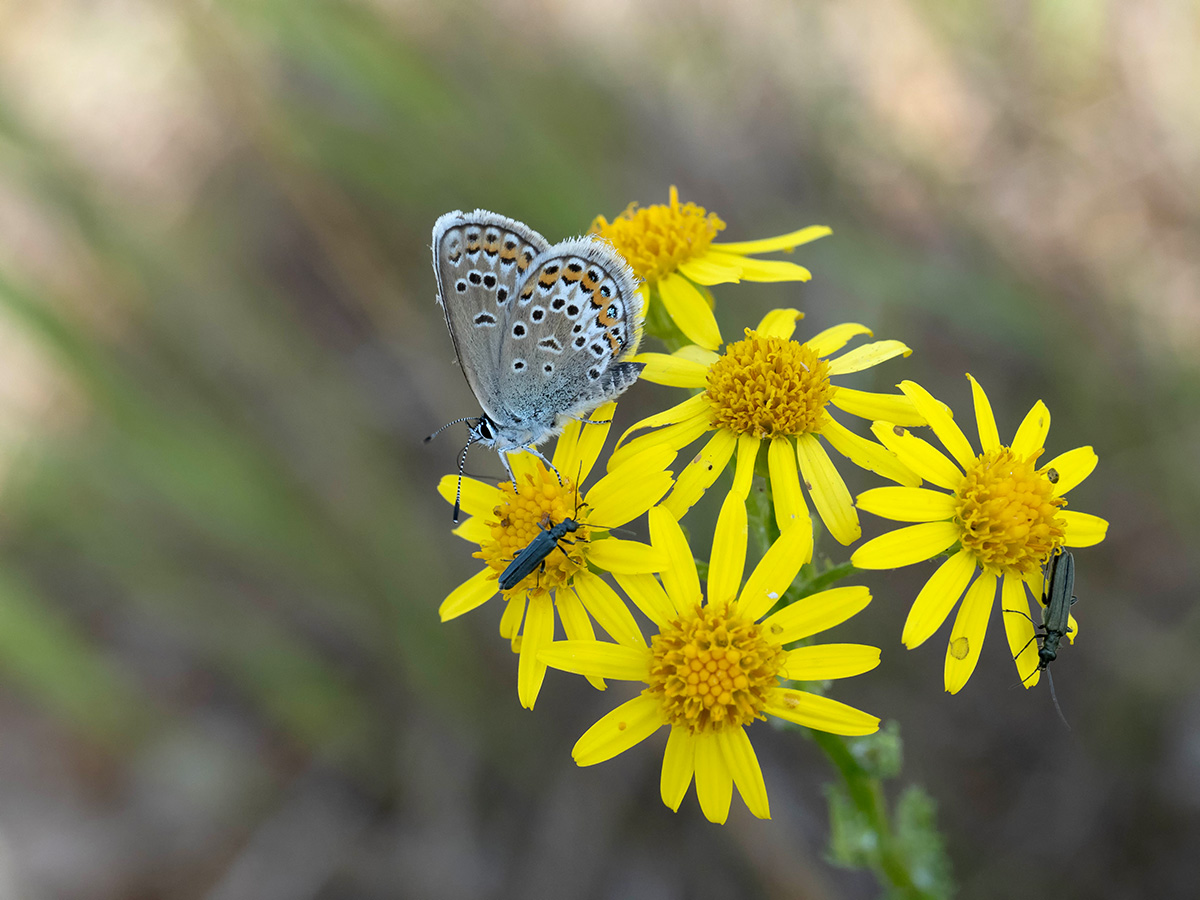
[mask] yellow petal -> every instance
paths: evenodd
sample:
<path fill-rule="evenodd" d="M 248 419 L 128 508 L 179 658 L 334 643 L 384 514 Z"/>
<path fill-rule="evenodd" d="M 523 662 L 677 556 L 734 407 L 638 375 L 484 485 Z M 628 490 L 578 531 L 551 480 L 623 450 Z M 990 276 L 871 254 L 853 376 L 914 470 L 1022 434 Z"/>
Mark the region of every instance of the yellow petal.
<path fill-rule="evenodd" d="M 682 726 L 672 726 L 664 755 L 660 784 L 661 794 L 664 804 L 674 811 L 677 811 L 688 790 L 694 773 L 695 747 L 696 741 L 687 728 Z"/>
<path fill-rule="evenodd" d="M 722 603 L 733 600 L 740 586 L 746 558 L 748 533 L 747 516 L 744 500 L 730 493 L 725 499 L 719 516 L 714 535 L 707 584 L 707 595 L 709 604 Z"/>
<path fill-rule="evenodd" d="M 873 337 L 873 331 L 860 323 L 843 323 L 826 329 L 818 333 L 804 342 L 818 357 L 826 357 L 842 348 L 851 338 L 865 334 Z"/>
<path fill-rule="evenodd" d="M 1044 449 L 1045 441 L 1050 425 L 1051 416 L 1044 403 L 1040 399 L 1034 405 L 1021 423 L 1011 446 L 1012 451 L 1019 456 L 1028 457 Z"/>
<path fill-rule="evenodd" d="M 808 519 L 809 513 L 801 491 L 795 450 L 790 437 L 774 437 L 768 446 L 768 462 L 776 522 L 781 533 L 801 518 Z"/>
<path fill-rule="evenodd" d="M 567 672 L 583 675 L 629 681 L 646 681 L 653 658 L 648 648 L 639 649 L 595 640 L 551 641 L 539 651 L 539 658 L 545 665 Z"/>
<path fill-rule="evenodd" d="M 997 427 L 990 403 L 982 387 L 968 372 L 967 377 L 971 383 L 977 427 L 982 451 L 986 453 L 996 449 L 1000 446 L 1000 441 Z"/>
<path fill-rule="evenodd" d="M 502 495 L 498 488 L 469 477 L 462 477 L 461 509 L 468 515 L 490 518 Z M 454 503 L 459 481 L 456 475 L 448 475 L 439 480 L 437 491 L 448 503 Z"/>
<path fill-rule="evenodd" d="M 770 819 L 768 796 L 760 766 L 744 726 L 723 729 L 716 733 L 716 739 L 726 766 L 744 802 L 753 815 L 761 819 Z"/>
<path fill-rule="evenodd" d="M 771 641 L 781 644 L 786 644 L 819 633 L 844 622 L 865 608 L 872 599 L 870 592 L 865 586 L 843 586 L 822 591 L 804 598 L 783 608 L 764 620 L 763 626 Z"/>
<path fill-rule="evenodd" d="M 865 370 L 897 356 L 909 356 L 913 352 L 904 343 L 894 340 L 884 340 L 863 345 L 829 361 L 829 375 L 841 375 Z"/>
<path fill-rule="evenodd" d="M 954 495 L 922 488 L 889 486 L 865 491 L 857 497 L 856 504 L 859 509 L 893 520 L 905 522 L 924 522 L 947 521 L 955 515 L 958 503 Z"/>
<path fill-rule="evenodd" d="M 1092 546 L 1101 542 L 1106 536 L 1108 525 L 1107 520 L 1093 515 L 1069 510 L 1058 510 L 1057 517 L 1066 521 L 1066 534 L 1064 540 L 1065 546 L 1076 548 Z"/>
<path fill-rule="evenodd" d="M 825 439 L 841 454 L 860 467 L 903 485 L 915 488 L 921 483 L 921 478 L 901 462 L 896 455 L 885 447 L 851 432 L 826 413 L 819 434 Z"/>
<path fill-rule="evenodd" d="M 790 308 L 772 310 L 766 314 L 754 330 L 759 334 L 763 336 L 775 337 L 784 340 L 790 340 L 794 332 L 796 323 L 804 315 L 798 310 Z"/>
<path fill-rule="evenodd" d="M 795 439 L 800 469 L 817 511 L 829 532 L 834 538 L 845 546 L 861 537 L 861 530 L 852 499 L 844 482 L 816 437 L 811 434 L 802 434 Z"/>
<path fill-rule="evenodd" d="M 599 456 L 609 432 L 616 402 L 608 402 L 591 412 L 586 420 L 574 419 L 569 422 L 557 442 L 552 460 L 553 465 L 560 473 L 574 481 L 577 486 L 587 477 Z"/>
<path fill-rule="evenodd" d="M 1063 453 L 1042 465 L 1040 471 L 1044 472 L 1052 468 L 1058 473 L 1058 480 L 1054 485 L 1053 496 L 1062 496 L 1085 480 L 1094 470 L 1098 462 L 1098 457 L 1091 446 L 1083 446 Z"/>
<path fill-rule="evenodd" d="M 988 572 L 982 572 L 968 589 L 955 621 L 947 651 L 944 670 L 945 690 L 950 693 L 957 693 L 968 681 L 978 662 L 995 598 L 997 576 Z"/>
<path fill-rule="evenodd" d="M 518 484 L 527 483 L 527 479 L 533 479 L 535 483 L 539 480 L 543 463 L 539 457 L 524 449 L 505 452 L 505 459 L 514 478 L 514 483 Z"/>
<path fill-rule="evenodd" d="M 664 724 L 660 701 L 655 697 L 642 694 L 610 712 L 589 728 L 573 747 L 572 755 L 578 766 L 590 766 L 613 758 L 648 737 Z"/>
<path fill-rule="evenodd" d="M 791 689 L 777 688 L 768 693 L 764 711 L 779 718 L 817 730 L 847 736 L 871 734 L 878 730 L 879 719 L 845 704 L 829 698 Z"/>
<path fill-rule="evenodd" d="M 691 388 L 703 388 L 706 384 L 708 366 L 670 354 L 647 352 L 633 357 L 630 361 L 643 363 L 645 367 L 640 375 L 641 379 L 653 383 L 669 386 Z"/>
<path fill-rule="evenodd" d="M 519 702 L 527 709 L 533 708 L 546 673 L 546 665 L 538 659 L 539 652 L 553 640 L 554 624 L 553 602 L 547 593 L 530 594 L 521 641 L 517 682 Z"/>
<path fill-rule="evenodd" d="M 912 381 L 903 381 L 899 386 L 903 392 L 913 400 L 920 414 L 924 416 L 937 437 L 953 458 L 964 470 L 973 463 L 977 456 L 947 407 L 933 397 L 924 388 Z"/>
<path fill-rule="evenodd" d="M 807 281 L 811 279 L 811 271 L 792 262 L 779 260 L 764 260 L 724 253 L 710 252 L 706 258 L 724 265 L 736 264 L 740 266 L 740 276 L 743 281 L 764 282 Z"/>
<path fill-rule="evenodd" d="M 876 668 L 880 662 L 880 648 L 858 644 L 824 644 L 802 647 L 791 651 L 787 654 L 780 676 L 791 680 L 804 681 L 831 680 L 859 675 Z"/>
<path fill-rule="evenodd" d="M 837 386 L 830 403 L 834 406 L 848 413 L 870 421 L 880 420 L 903 426 L 921 426 L 926 424 L 924 417 L 919 414 L 911 399 L 904 395 L 886 394 L 856 390 L 841 386 Z"/>
<path fill-rule="evenodd" d="M 741 614 L 752 621 L 764 616 L 789 587 L 802 566 L 811 560 L 813 547 L 813 534 L 808 518 L 795 522 L 771 545 L 758 563 L 748 579 L 738 599 L 738 608 Z"/>
<path fill-rule="evenodd" d="M 488 566 L 457 587 L 448 595 L 439 608 L 440 619 L 444 622 L 457 617 L 481 605 L 498 592 L 497 572 Z"/>
<path fill-rule="evenodd" d="M 748 495 L 752 482 L 757 457 L 761 444 L 761 439 L 750 433 L 739 434 L 737 441 L 738 450 L 734 480 L 729 493 L 739 497 L 744 501 Z"/>
<path fill-rule="evenodd" d="M 674 606 L 654 575 L 645 574 L 614 573 L 614 578 L 642 613 L 661 629 L 680 613 Z"/>
<path fill-rule="evenodd" d="M 690 281 L 675 272 L 658 281 L 658 291 L 664 306 L 671 318 L 683 333 L 697 345 L 714 351 L 723 342 L 715 317 L 705 298 Z"/>
<path fill-rule="evenodd" d="M 662 582 L 674 606 L 681 610 L 689 610 L 703 601 L 693 554 L 682 531 L 673 515 L 660 505 L 649 510 L 649 521 L 652 544 L 667 556 L 669 564 L 661 573 Z"/>
<path fill-rule="evenodd" d="M 742 269 L 740 265 L 716 261 L 709 254 L 679 264 L 678 271 L 695 283 L 706 286 L 727 283 L 737 283 L 740 279 Z"/>
<path fill-rule="evenodd" d="M 467 541 L 481 545 L 492 539 L 492 529 L 485 517 L 470 517 L 462 522 L 459 526 L 453 529 L 451 533 Z"/>
<path fill-rule="evenodd" d="M 643 573 L 656 572 L 666 562 L 659 552 L 649 545 L 635 541 L 610 538 L 602 540 L 590 542 L 586 552 L 588 563 L 608 572 Z"/>
<path fill-rule="evenodd" d="M 874 422 L 870 428 L 884 446 L 896 454 L 902 463 L 923 479 L 950 490 L 956 490 L 963 480 L 963 474 L 952 461 L 930 444 L 903 427 L 889 422 Z"/>
<path fill-rule="evenodd" d="M 555 608 L 568 640 L 595 642 L 595 635 L 591 620 L 575 593 L 569 589 L 560 589 L 555 592 L 554 600 Z M 606 690 L 606 685 L 603 679 L 594 675 L 588 675 L 588 681 L 599 690 Z M 540 656 L 542 662 L 551 665 L 544 657 L 545 649 Z"/>
<path fill-rule="evenodd" d="M 675 427 L 686 425 L 701 417 L 706 421 L 711 420 L 711 407 L 703 394 L 698 394 L 664 411 L 637 422 L 625 431 L 617 443 L 617 448 L 608 466 L 609 472 L 623 461 L 618 456 L 623 453 L 626 457 L 640 451 L 628 449 L 636 443 L 649 441 L 667 429 L 660 426 Z M 647 428 L 660 428 L 659 432 L 642 436 L 626 443 L 630 433 Z M 690 442 L 683 441 L 673 445 L 676 450 Z"/>
<path fill-rule="evenodd" d="M 711 350 L 703 348 L 694 344 L 688 344 L 673 352 L 671 355 L 677 358 L 698 363 L 706 367 L 709 367 L 720 359 L 720 355 Z"/>
<path fill-rule="evenodd" d="M 857 568 L 872 569 L 896 568 L 933 558 L 960 539 L 960 528 L 952 522 L 936 522 L 912 525 L 881 535 L 863 544 L 852 554 L 851 561 Z"/>
<path fill-rule="evenodd" d="M 737 436 L 729 430 L 719 428 L 712 435 L 705 447 L 697 453 L 680 474 L 670 495 L 663 503 L 678 520 L 704 495 L 725 468 L 732 456 L 737 443 Z"/>
<path fill-rule="evenodd" d="M 603 579 L 589 572 L 581 572 L 573 578 L 573 587 L 581 602 L 595 621 L 619 644 L 640 649 L 646 647 L 645 639 L 632 615 L 620 597 Z"/>
<path fill-rule="evenodd" d="M 1040 679 L 1038 647 L 1035 637 L 1034 622 L 1030 615 L 1025 583 L 1021 578 L 1007 575 L 1003 579 L 1001 593 L 1002 618 L 1011 654 L 1023 685 L 1027 688 L 1033 687 Z"/>
<path fill-rule="evenodd" d="M 784 235 L 750 241 L 715 243 L 709 245 L 714 249 L 724 253 L 741 254 L 759 254 L 780 251 L 790 252 L 796 247 L 833 233 L 828 226 L 809 226 Z"/>
<path fill-rule="evenodd" d="M 674 459 L 675 451 L 668 447 L 660 446 L 646 449 L 627 458 L 622 466 L 617 466 L 592 486 L 585 496 L 585 501 L 590 509 L 589 519 L 604 527 L 618 527 L 641 515 L 670 489 L 672 482 L 671 472 L 665 468 Z"/>
<path fill-rule="evenodd" d="M 939 629 L 961 597 L 977 567 L 977 559 L 969 550 L 960 550 L 940 565 L 922 588 L 910 609 L 902 634 L 902 643 L 910 649 L 919 646 Z"/>
<path fill-rule="evenodd" d="M 726 764 L 715 734 L 707 732 L 697 735 L 695 743 L 695 775 L 698 799 L 703 813 L 708 820 L 717 824 L 723 824 L 728 816 L 732 795 L 732 776 Z"/>
<path fill-rule="evenodd" d="M 505 608 L 499 623 L 499 633 L 501 637 L 515 643 L 519 638 L 520 630 L 523 620 L 528 592 L 522 590 L 519 594 L 514 592 L 505 602 Z M 514 653 L 518 648 L 514 646 Z"/>

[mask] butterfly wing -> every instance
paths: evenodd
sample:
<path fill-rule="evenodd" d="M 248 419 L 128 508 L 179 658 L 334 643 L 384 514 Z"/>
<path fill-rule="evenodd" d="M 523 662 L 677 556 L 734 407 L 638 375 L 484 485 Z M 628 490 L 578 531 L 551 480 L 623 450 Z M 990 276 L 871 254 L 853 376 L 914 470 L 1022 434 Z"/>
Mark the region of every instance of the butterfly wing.
<path fill-rule="evenodd" d="M 498 383 L 512 416 L 510 421 L 530 436 L 527 442 L 536 443 L 559 430 L 572 418 L 583 416 L 602 403 L 620 394 L 637 378 L 642 365 L 626 361 L 640 343 L 645 309 L 633 271 L 607 240 L 585 237 L 555 244 L 533 260 L 521 281 L 504 341 L 499 345 Z"/>
<path fill-rule="evenodd" d="M 506 402 L 508 396 L 496 377 L 519 288 L 534 260 L 550 246 L 545 238 L 522 223 L 479 208 L 469 213 L 454 211 L 439 217 L 433 228 L 433 259 L 439 297 L 461 369 L 484 412 L 499 424 L 511 419 Z"/>

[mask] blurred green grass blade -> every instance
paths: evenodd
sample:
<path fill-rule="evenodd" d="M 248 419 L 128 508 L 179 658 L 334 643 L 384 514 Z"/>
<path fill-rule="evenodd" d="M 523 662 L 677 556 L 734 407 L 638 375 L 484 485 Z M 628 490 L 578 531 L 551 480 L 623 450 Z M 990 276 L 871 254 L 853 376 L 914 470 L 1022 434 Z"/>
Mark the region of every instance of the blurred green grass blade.
<path fill-rule="evenodd" d="M 32 587 L 5 567 L 0 567 L 0 668 L 39 702 L 72 727 L 116 751 L 125 750 L 139 741 L 154 724 L 156 715 L 151 704 L 109 658 L 49 605 Z"/>

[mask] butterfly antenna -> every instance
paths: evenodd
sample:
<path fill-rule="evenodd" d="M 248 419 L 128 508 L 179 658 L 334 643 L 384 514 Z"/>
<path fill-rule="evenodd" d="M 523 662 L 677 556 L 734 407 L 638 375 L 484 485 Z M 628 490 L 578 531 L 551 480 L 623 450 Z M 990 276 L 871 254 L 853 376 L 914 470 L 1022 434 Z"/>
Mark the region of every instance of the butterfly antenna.
<path fill-rule="evenodd" d="M 439 433 L 449 427 L 472 419 L 474 417 L 467 416 L 452 421 L 445 424 L 423 439 L 423 442 L 427 443 L 433 439 Z"/>
<path fill-rule="evenodd" d="M 461 505 L 461 490 L 467 452 L 472 444 L 477 440 L 473 433 L 459 455 L 458 476 L 456 491 L 456 497 L 453 515 L 453 522 L 458 525 Z"/>
<path fill-rule="evenodd" d="M 1054 687 L 1053 678 L 1048 668 L 1046 671 L 1048 677 L 1051 696 L 1055 708 L 1060 719 L 1069 732 L 1072 730 L 1063 713 L 1059 704 Z"/>

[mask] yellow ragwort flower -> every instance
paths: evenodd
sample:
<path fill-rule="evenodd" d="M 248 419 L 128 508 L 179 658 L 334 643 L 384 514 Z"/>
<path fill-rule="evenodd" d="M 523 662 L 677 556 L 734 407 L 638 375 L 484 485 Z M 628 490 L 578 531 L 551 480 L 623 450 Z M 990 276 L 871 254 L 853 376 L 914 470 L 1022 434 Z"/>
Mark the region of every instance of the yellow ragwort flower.
<path fill-rule="evenodd" d="M 747 549 L 747 521 L 744 503 L 725 502 L 715 533 L 705 602 L 691 549 L 675 518 L 661 506 L 649 510 L 651 541 L 670 560 L 661 571 L 662 584 L 652 575 L 615 575 L 627 594 L 659 630 L 648 648 L 581 639 L 551 643 L 540 656 L 550 666 L 588 676 L 644 682 L 642 693 L 603 716 L 576 743 L 572 756 L 581 767 L 603 762 L 634 746 L 662 727 L 670 727 L 662 768 L 661 793 L 665 805 L 677 811 L 695 776 L 698 800 L 707 819 L 722 824 L 728 816 L 734 784 L 755 817 L 770 818 L 764 779 L 746 729 L 769 715 L 814 729 L 842 735 L 871 734 L 878 729 L 879 719 L 833 699 L 781 685 L 780 680 L 815 681 L 855 676 L 878 666 L 879 649 L 857 644 L 810 645 L 788 650 L 784 646 L 839 624 L 865 608 L 872 598 L 866 587 L 843 587 L 815 593 L 768 615 L 811 553 L 811 533 L 798 526 L 785 531 L 762 558 L 739 593 Z"/>
<path fill-rule="evenodd" d="M 1044 564 L 1058 547 L 1087 547 L 1103 541 L 1109 523 L 1099 517 L 1066 509 L 1065 494 L 1089 476 L 1098 462 L 1091 446 L 1078 447 L 1039 465 L 1050 423 L 1050 412 L 1040 400 L 1027 414 L 1010 445 L 1001 445 L 990 403 L 981 387 L 969 373 L 982 452 L 977 455 L 947 408 L 916 383 L 905 381 L 899 387 L 910 397 L 950 456 L 891 421 L 876 421 L 872 430 L 891 451 L 923 478 L 951 493 L 912 487 L 887 487 L 866 491 L 857 498 L 859 508 L 893 520 L 917 523 L 870 540 L 852 555 L 851 562 L 859 568 L 890 569 L 930 559 L 951 548 L 960 547 L 933 574 L 915 599 L 903 630 L 902 642 L 913 649 L 934 635 L 966 591 L 948 642 L 944 674 L 946 690 L 954 694 L 967 683 L 977 664 L 1000 579 L 1004 627 L 1018 671 L 1027 687 L 1038 683 L 1038 658 L 1026 588 L 1041 602 Z M 1070 638 L 1078 629 L 1072 616 Z"/>
<path fill-rule="evenodd" d="M 754 330 L 746 329 L 744 339 L 727 345 L 721 355 L 697 346 L 684 347 L 675 354 L 643 353 L 634 358 L 647 364 L 641 378 L 658 384 L 704 389 L 686 401 L 629 429 L 658 428 L 617 448 L 609 465 L 622 465 L 629 456 L 661 445 L 677 452 L 710 430 L 716 434 L 682 471 L 671 494 L 663 503 L 680 519 L 715 481 L 737 450 L 736 470 L 731 494 L 747 497 L 760 445 L 766 442 L 776 519 L 781 532 L 794 520 L 812 526 L 801 488 L 801 477 L 827 529 L 841 544 L 850 544 L 862 533 L 850 493 L 820 439 L 858 465 L 903 485 L 918 486 L 921 481 L 887 449 L 848 430 L 831 415 L 831 407 L 868 419 L 886 418 L 913 426 L 925 423 L 908 397 L 867 392 L 832 384 L 829 378 L 867 369 L 911 350 L 895 339 L 868 343 L 831 359 L 852 337 L 872 332 L 860 324 L 843 324 L 824 330 L 802 343 L 792 340 L 796 321 L 803 316 L 794 308 L 770 311 Z"/>
<path fill-rule="evenodd" d="M 789 261 L 755 259 L 753 255 L 781 251 L 790 252 L 796 247 L 832 233 L 827 226 L 812 226 L 777 237 L 734 243 L 714 243 L 714 239 L 726 224 L 716 215 L 692 203 L 680 204 L 676 187 L 671 186 L 668 205 L 656 204 L 640 209 L 633 203 L 611 222 L 601 215 L 594 220 L 590 231 L 610 240 L 644 282 L 639 289 L 646 301 L 657 295 L 680 331 L 699 346 L 714 350 L 722 341 L 710 304 L 698 286 L 749 281 L 769 282 L 810 280 L 810 271 Z"/>
<path fill-rule="evenodd" d="M 552 462 L 562 479 L 529 452 L 508 456 L 514 480 L 494 486 L 466 477 L 462 482 L 462 509 L 470 516 L 453 533 L 480 546 L 475 555 L 486 563 L 484 568 L 450 593 L 438 610 L 444 622 L 478 607 L 497 593 L 499 573 L 541 532 L 569 517 L 581 524 L 579 530 L 565 538 L 540 567 L 508 591 L 500 592 L 507 604 L 499 629 L 519 654 L 518 693 L 521 705 L 532 709 L 547 669 L 537 658 L 538 649 L 553 640 L 555 608 L 568 638 L 587 639 L 595 637 L 588 614 L 617 642 L 645 645 L 631 612 L 612 589 L 589 566 L 613 572 L 648 573 L 659 569 L 661 555 L 647 544 L 613 538 L 595 539 L 605 530 L 623 525 L 644 513 L 667 491 L 671 483 L 670 452 L 645 453 L 600 479 L 585 494 L 579 488 L 592 469 L 603 447 L 615 402 L 596 409 L 594 423 L 571 422 L 557 442 Z M 449 503 L 454 501 L 458 477 L 446 475 L 439 484 L 438 491 Z"/>

